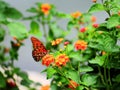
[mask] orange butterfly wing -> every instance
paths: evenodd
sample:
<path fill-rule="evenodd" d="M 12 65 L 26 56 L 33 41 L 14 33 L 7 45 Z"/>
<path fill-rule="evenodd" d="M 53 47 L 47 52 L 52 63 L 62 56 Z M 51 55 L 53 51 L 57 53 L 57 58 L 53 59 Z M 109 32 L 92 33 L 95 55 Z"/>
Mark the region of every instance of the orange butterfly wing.
<path fill-rule="evenodd" d="M 41 41 L 34 37 L 31 37 L 32 45 L 33 43 L 33 48 L 32 55 L 35 61 L 40 61 L 38 60 L 42 59 L 42 57 L 46 55 L 48 52 L 45 47 Z"/>

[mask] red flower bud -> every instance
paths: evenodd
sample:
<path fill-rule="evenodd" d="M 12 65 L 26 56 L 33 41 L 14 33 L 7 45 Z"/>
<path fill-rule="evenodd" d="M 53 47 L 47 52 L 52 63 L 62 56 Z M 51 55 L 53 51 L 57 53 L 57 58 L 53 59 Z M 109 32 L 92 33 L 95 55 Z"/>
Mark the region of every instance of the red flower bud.
<path fill-rule="evenodd" d="M 7 85 L 11 87 L 15 87 L 16 85 L 15 81 L 11 78 L 7 79 Z"/>
<path fill-rule="evenodd" d="M 65 46 L 69 44 L 69 41 L 67 41 L 65 42 L 64 43 Z"/>
<path fill-rule="evenodd" d="M 88 29 L 85 27 L 84 27 L 80 29 L 80 32 L 84 32 Z"/>
<path fill-rule="evenodd" d="M 99 26 L 100 25 L 96 23 L 92 25 L 94 28 L 98 28 Z"/>

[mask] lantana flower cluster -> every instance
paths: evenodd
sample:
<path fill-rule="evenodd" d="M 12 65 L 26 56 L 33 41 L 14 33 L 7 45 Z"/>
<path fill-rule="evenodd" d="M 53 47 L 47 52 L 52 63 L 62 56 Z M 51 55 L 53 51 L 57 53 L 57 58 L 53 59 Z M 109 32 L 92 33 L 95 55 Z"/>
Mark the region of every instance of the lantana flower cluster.
<path fill-rule="evenodd" d="M 68 86 L 71 90 L 76 90 L 76 87 L 80 85 L 75 82 L 76 81 L 70 80 L 70 82 Z"/>
<path fill-rule="evenodd" d="M 80 40 L 76 41 L 74 46 L 76 50 L 86 50 L 87 48 L 87 42 L 83 40 Z"/>
<path fill-rule="evenodd" d="M 81 16 L 83 14 L 79 11 L 78 11 L 71 13 L 71 15 L 73 18 L 77 18 Z"/>
<path fill-rule="evenodd" d="M 52 55 L 50 54 L 45 55 L 42 59 L 42 64 L 46 66 L 48 66 L 53 63 L 54 64 L 56 64 L 54 65 L 59 67 L 60 66 L 65 66 L 68 61 L 69 61 L 69 57 L 65 54 L 60 54 L 55 57 Z"/>
<path fill-rule="evenodd" d="M 63 38 L 56 38 L 58 39 L 54 40 L 51 42 L 52 46 L 54 46 L 60 44 L 63 40 Z"/>
<path fill-rule="evenodd" d="M 40 8 L 42 12 L 46 15 L 48 15 L 51 8 L 51 5 L 47 3 L 43 4 L 42 4 Z"/>

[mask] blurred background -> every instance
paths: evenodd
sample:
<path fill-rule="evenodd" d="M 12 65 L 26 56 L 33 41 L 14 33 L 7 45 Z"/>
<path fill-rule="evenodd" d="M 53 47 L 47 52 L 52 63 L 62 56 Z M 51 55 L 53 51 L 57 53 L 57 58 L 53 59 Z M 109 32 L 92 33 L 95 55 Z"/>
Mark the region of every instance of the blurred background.
<path fill-rule="evenodd" d="M 65 13 L 71 13 L 77 11 L 83 12 L 87 12 L 92 4 L 93 4 L 92 0 L 3 0 L 5 1 L 11 5 L 11 6 L 16 8 L 17 9 L 26 17 L 26 16 L 30 16 L 32 14 L 26 11 L 26 10 L 33 6 L 35 6 L 36 1 L 37 2 L 40 2 L 54 4 L 56 6 L 57 10 Z M 19 60 L 15 62 L 15 64 L 16 66 L 21 68 L 22 70 L 30 72 L 30 75 L 36 75 L 35 73 L 31 73 L 34 72 L 39 73 L 40 75 L 45 76 L 45 74 L 41 74 L 40 73 L 44 68 L 45 70 L 45 66 L 41 66 L 43 65 L 39 62 L 36 62 L 33 60 L 31 52 L 32 52 L 32 45 L 30 40 L 28 37 L 28 39 L 23 42 L 25 42 L 25 46 L 21 47 L 21 49 L 19 51 Z M 104 21 L 107 16 L 108 15 L 104 12 L 101 12 L 93 15 L 97 17 L 97 23 L 100 23 Z M 30 28 L 30 21 L 22 21 L 25 25 L 28 31 Z M 65 28 L 65 27 L 67 23 L 67 21 L 61 21 L 58 23 L 62 26 L 61 27 Z M 5 41 L 6 44 L 9 43 L 9 37 L 7 37 L 6 36 Z M 72 34 L 71 38 L 74 37 Z M 98 0 L 99 2 L 102 0 Z M 75 36 L 75 31 L 74 34 Z"/>

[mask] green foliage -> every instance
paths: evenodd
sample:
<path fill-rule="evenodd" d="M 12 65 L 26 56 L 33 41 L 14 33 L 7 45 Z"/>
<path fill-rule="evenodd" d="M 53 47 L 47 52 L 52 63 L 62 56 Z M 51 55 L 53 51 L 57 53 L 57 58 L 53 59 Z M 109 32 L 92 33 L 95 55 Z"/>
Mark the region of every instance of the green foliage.
<path fill-rule="evenodd" d="M 114 15 L 112 15 L 108 20 L 107 24 L 107 28 L 113 28 L 118 25 L 120 25 L 120 16 L 116 14 Z M 114 23 L 113 24 L 113 22 L 114 22 Z"/>
<path fill-rule="evenodd" d="M 0 88 L 2 88 L 6 87 L 6 81 L 2 73 L 0 71 L 0 80 L 1 84 L 0 82 Z"/>
<path fill-rule="evenodd" d="M 50 67 L 48 68 L 47 69 L 47 76 L 48 80 L 49 78 L 53 78 L 52 77 L 56 72 L 56 70 L 54 68 Z"/>
<path fill-rule="evenodd" d="M 119 28 L 120 23 L 120 19 L 119 12 L 120 8 L 118 4 L 120 0 L 101 0 L 102 3 L 98 3 L 97 1 L 90 7 L 87 13 L 82 13 L 82 15 L 78 16 L 72 16 L 69 14 L 62 13 L 57 11 L 55 6 L 51 4 L 49 4 L 51 7 L 50 11 L 49 9 L 49 14 L 46 15 L 41 9 L 42 4 L 44 3 L 37 3 L 38 10 L 34 7 L 28 9 L 29 12 L 34 13 L 34 16 L 26 17 L 27 20 L 32 20 L 30 33 L 37 37 L 37 34 L 40 30 L 43 30 L 43 34 L 41 34 L 41 38 L 43 36 L 46 41 L 46 47 L 50 50 L 49 54 L 52 54 L 54 57 L 54 62 L 52 62 L 49 66 L 45 67 L 47 68 L 43 71 L 47 73 L 47 77 L 48 79 L 52 78 L 51 87 L 52 90 L 71 90 L 69 86 L 71 84 L 71 88 L 72 87 L 77 90 L 112 90 L 119 85 L 119 72 L 118 74 L 120 67 L 120 55 L 119 57 L 120 51 L 120 46 L 118 43 L 120 36 L 120 31 L 119 33 L 120 27 Z M 105 11 L 108 15 L 108 16 L 105 21 L 99 24 L 96 24 L 96 18 L 92 16 L 92 12 L 93 13 L 97 12 Z M 67 30 L 62 29 L 58 24 L 58 20 L 68 19 L 68 20 L 67 27 L 66 25 Z M 68 40 L 66 39 L 67 35 L 71 33 L 73 31 L 71 30 L 76 30 L 77 33 L 75 38 L 73 40 L 73 38 Z M 57 62 L 58 56 L 62 54 L 66 54 L 69 58 L 69 62 L 63 62 L 65 58 L 66 57 L 63 57 Z M 59 38 L 64 38 L 64 39 L 59 46 Z M 72 81 L 78 86 L 73 86 L 75 85 L 70 83 Z M 82 28 L 86 29 L 86 31 L 80 31 L 81 29 Z M 61 65 L 56 65 L 58 64 L 56 63 L 61 63 Z M 34 33 L 36 30 L 37 33 Z M 53 47 L 51 44 L 52 41 Z M 86 43 L 86 46 L 83 45 Z M 77 40 L 81 40 L 77 42 Z M 49 61 L 46 63 L 50 63 Z"/>
<path fill-rule="evenodd" d="M 19 56 L 18 52 L 20 48 L 24 44 L 22 40 L 26 39 L 30 35 L 40 38 L 44 39 L 46 43 L 43 43 L 49 51 L 47 55 L 53 55 L 53 57 L 45 58 L 41 60 L 42 64 L 45 63 L 47 67 L 42 71 L 47 73 L 47 79 L 52 79 L 51 86 L 51 90 L 115 90 L 113 89 L 119 90 L 120 80 L 120 47 L 119 43 L 120 35 L 120 4 L 120 0 L 101 0 L 101 4 L 96 1 L 89 9 L 88 12 L 80 14 L 78 12 L 75 17 L 70 14 L 66 14 L 62 12 L 59 12 L 53 4 L 48 4 L 46 8 L 49 8 L 47 13 L 47 9 L 42 10 L 43 3 L 39 2 L 35 4 L 37 5 L 26 10 L 34 15 L 32 16 L 25 17 L 22 19 L 30 21 L 30 29 L 31 30 L 27 31 L 25 26 L 21 23 L 12 20 L 15 19 L 17 20 L 23 17 L 22 14 L 14 8 L 2 1 L 0 1 L 0 43 L 3 42 L 6 34 L 6 32 L 2 25 L 7 26 L 9 31 L 9 35 L 15 39 L 11 39 L 11 46 L 7 52 L 7 47 L 0 44 L 0 62 L 1 68 L 5 71 L 3 72 L 0 71 L 0 78 L 1 82 L 0 86 L 0 90 L 2 89 L 6 90 L 8 89 L 8 85 L 6 81 L 10 78 L 15 82 L 14 74 L 21 78 L 20 84 L 26 87 L 30 90 L 37 90 L 33 87 L 31 87 L 31 84 L 38 85 L 40 86 L 41 84 L 33 82 L 34 81 L 30 80 L 26 72 L 24 72 L 14 66 L 14 60 L 18 60 Z M 105 11 L 109 16 L 101 23 L 97 24 L 95 16 L 93 19 L 92 13 L 97 12 Z M 59 20 L 67 20 L 67 24 L 64 30 L 59 23 Z M 76 30 L 77 33 L 75 38 L 69 38 L 69 34 L 73 35 L 72 30 Z M 18 90 L 19 85 L 14 87 L 10 88 L 10 90 Z M 83 28 L 83 31 L 80 29 Z"/>
<path fill-rule="evenodd" d="M 97 81 L 97 76 L 88 74 L 86 74 L 82 76 L 81 79 L 83 84 L 87 86 L 90 86 L 94 85 Z"/>
<path fill-rule="evenodd" d="M 42 34 L 39 29 L 39 24 L 37 22 L 33 21 L 32 21 L 30 26 L 31 28 L 29 32 L 31 34 L 38 37 L 42 36 Z"/>
<path fill-rule="evenodd" d="M 9 22 L 8 19 L 8 18 L 13 19 L 18 19 L 22 18 L 22 16 L 21 12 L 20 12 L 16 9 L 12 7 L 7 3 L 1 0 L 0 3 L 0 23 L 5 23 Z"/>
<path fill-rule="evenodd" d="M 68 78 L 69 78 L 78 83 L 79 83 L 79 76 L 78 72 L 74 70 L 75 71 L 71 70 L 68 70 L 67 72 Z"/>
<path fill-rule="evenodd" d="M 22 15 L 19 11 L 14 8 L 9 8 L 11 7 L 7 8 L 6 9 L 4 12 L 4 16 L 5 14 L 7 18 L 18 19 L 19 19 L 23 16 Z"/>
<path fill-rule="evenodd" d="M 10 31 L 10 35 L 13 37 L 16 37 L 18 39 L 22 39 L 20 40 L 24 39 L 28 37 L 28 33 L 25 26 L 23 24 L 19 22 L 14 22 L 10 23 L 7 25 Z"/>
<path fill-rule="evenodd" d="M 99 3 L 95 3 L 97 4 L 93 4 L 88 11 L 88 12 L 92 13 L 100 11 L 104 11 L 105 10 L 103 5 Z"/>
<path fill-rule="evenodd" d="M 0 1 L 0 90 L 20 90 L 20 88 L 18 87 L 24 86 L 30 90 L 36 90 L 36 88 L 30 86 L 34 83 L 35 85 L 33 86 L 39 86 L 42 84 L 37 84 L 37 81 L 36 83 L 29 79 L 29 78 L 26 72 L 21 71 L 20 68 L 15 67 L 14 62 L 16 59 L 17 61 L 19 57 L 19 53 L 18 52 L 20 48 L 23 44 L 23 42 L 22 40 L 26 39 L 28 36 L 29 35 L 27 30 L 26 29 L 26 28 L 22 23 L 17 21 L 18 19 L 22 18 L 22 14 L 18 10 L 13 7 L 12 7 L 7 3 L 1 0 Z M 7 40 L 8 36 L 10 38 L 9 45 L 10 43 L 9 47 L 6 46 L 4 42 L 5 42 L 5 37 Z M 7 27 L 9 28 L 6 28 Z M 19 78 L 21 79 L 18 79 Z"/>
<path fill-rule="evenodd" d="M 80 72 L 88 72 L 93 71 L 93 68 L 89 66 L 81 66 L 80 68 Z"/>
<path fill-rule="evenodd" d="M 97 64 L 101 66 L 104 64 L 105 60 L 105 56 L 100 57 L 96 56 L 95 59 L 90 60 L 89 62 L 93 64 Z"/>
<path fill-rule="evenodd" d="M 5 32 L 6 31 L 2 28 L 0 28 L 0 42 L 4 40 Z"/>

